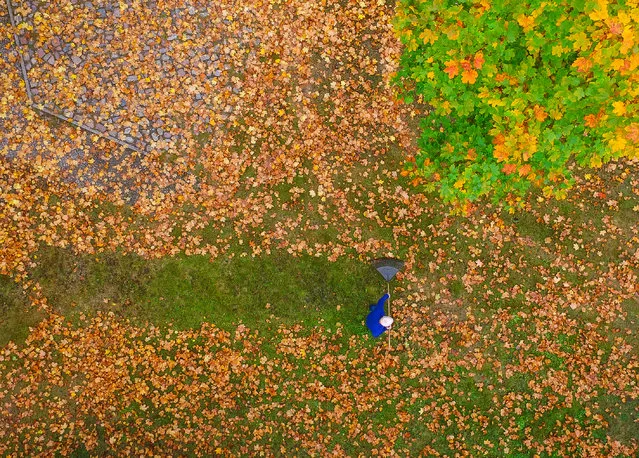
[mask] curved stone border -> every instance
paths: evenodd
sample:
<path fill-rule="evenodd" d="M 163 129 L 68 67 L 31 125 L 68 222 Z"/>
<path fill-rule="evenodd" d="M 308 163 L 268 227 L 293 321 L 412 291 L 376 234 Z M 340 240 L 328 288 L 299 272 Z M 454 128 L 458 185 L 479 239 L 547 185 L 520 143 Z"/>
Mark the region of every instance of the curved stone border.
<path fill-rule="evenodd" d="M 6 0 L 11 25 L 13 28 L 13 36 L 19 57 L 20 64 L 20 68 L 25 85 L 29 105 L 36 111 L 56 118 L 73 125 L 85 131 L 116 143 L 127 148 L 141 153 L 142 151 L 134 145 L 100 132 L 94 129 L 77 122 L 61 114 L 53 112 L 42 105 L 38 104 L 34 101 L 32 92 L 21 47 L 16 33 L 17 25 L 15 21 L 11 0 Z"/>

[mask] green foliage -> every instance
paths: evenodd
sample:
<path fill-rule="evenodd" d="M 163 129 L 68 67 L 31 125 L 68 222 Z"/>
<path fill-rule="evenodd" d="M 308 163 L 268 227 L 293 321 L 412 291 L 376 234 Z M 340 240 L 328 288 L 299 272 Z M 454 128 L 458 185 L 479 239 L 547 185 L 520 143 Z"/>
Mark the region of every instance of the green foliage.
<path fill-rule="evenodd" d="M 512 205 L 533 186 L 542 187 L 544 195 L 562 199 L 574 182 L 571 172 L 573 161 L 581 166 L 596 167 L 619 157 L 639 157 L 639 76 L 639 2 L 631 0 L 608 4 L 607 0 L 591 1 L 499 1 L 400 0 L 394 26 L 405 47 L 395 81 L 405 102 L 420 101 L 432 107 L 431 113 L 421 121 L 420 151 L 413 163 L 412 170 L 432 190 L 437 189 L 447 202 L 470 202 L 483 195 L 492 195 L 494 202 L 505 198 Z"/>

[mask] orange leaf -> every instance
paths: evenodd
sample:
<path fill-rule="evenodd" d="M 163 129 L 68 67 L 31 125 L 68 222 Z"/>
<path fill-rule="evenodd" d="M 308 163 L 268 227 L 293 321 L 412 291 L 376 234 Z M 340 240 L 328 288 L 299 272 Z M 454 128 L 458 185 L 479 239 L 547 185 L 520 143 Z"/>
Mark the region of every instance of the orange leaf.
<path fill-rule="evenodd" d="M 502 170 L 505 174 L 509 175 L 513 173 L 517 170 L 517 166 L 518 165 L 509 163 L 510 164 L 505 164 L 502 169 Z"/>
<path fill-rule="evenodd" d="M 579 72 L 586 73 L 591 69 L 593 65 L 592 61 L 588 59 L 583 57 L 578 57 L 572 65 L 574 67 L 576 67 Z"/>
<path fill-rule="evenodd" d="M 462 74 L 462 82 L 465 83 L 474 84 L 476 81 L 478 74 L 477 70 L 471 69 L 469 70 L 465 70 Z"/>
<path fill-rule="evenodd" d="M 539 122 L 543 122 L 548 116 L 543 107 L 539 106 L 540 105 L 535 105 L 533 109 L 534 111 L 535 117 Z"/>
<path fill-rule="evenodd" d="M 501 162 L 506 160 L 510 156 L 509 152 L 502 143 L 498 145 L 496 145 L 493 154 L 497 161 Z"/>
<path fill-rule="evenodd" d="M 456 61 L 448 61 L 444 64 L 448 66 L 443 70 L 449 75 L 450 79 L 454 78 L 459 72 L 459 68 Z"/>
<path fill-rule="evenodd" d="M 483 52 L 479 51 L 481 52 L 476 53 L 475 57 L 474 58 L 473 64 L 476 69 L 481 69 L 485 61 L 483 56 Z"/>
<path fill-rule="evenodd" d="M 593 128 L 597 126 L 598 120 L 596 116 L 592 114 L 591 114 L 584 116 L 585 124 L 588 127 Z"/>
<path fill-rule="evenodd" d="M 622 23 L 615 21 L 611 21 L 609 24 L 610 32 L 614 35 L 622 35 L 622 34 L 624 30 L 624 26 Z"/>
<path fill-rule="evenodd" d="M 639 124 L 635 123 L 633 123 L 627 127 L 626 128 L 626 138 L 634 143 L 639 143 Z"/>
<path fill-rule="evenodd" d="M 528 164 L 527 164 L 520 166 L 518 172 L 520 176 L 524 176 L 529 174 L 531 170 L 531 166 Z"/>

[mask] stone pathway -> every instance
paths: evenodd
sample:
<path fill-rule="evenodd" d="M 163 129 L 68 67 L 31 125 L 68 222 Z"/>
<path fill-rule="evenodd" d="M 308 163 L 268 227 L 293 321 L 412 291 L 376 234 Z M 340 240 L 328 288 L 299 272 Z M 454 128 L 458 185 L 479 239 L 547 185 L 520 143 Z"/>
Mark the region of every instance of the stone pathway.
<path fill-rule="evenodd" d="M 186 4 L 167 11 L 167 17 L 194 23 L 193 30 L 164 34 L 150 31 L 137 50 L 129 50 L 130 40 L 116 37 L 119 21 L 128 19 L 121 11 L 122 2 L 107 1 L 98 6 L 91 2 L 71 1 L 56 5 L 41 2 L 13 0 L 0 17 L 3 24 L 10 25 L 10 10 L 14 15 L 18 47 L 4 34 L 0 41 L 0 59 L 16 61 L 15 87 L 23 78 L 33 108 L 44 117 L 81 127 L 86 132 L 80 149 L 75 147 L 57 159 L 57 165 L 64 180 L 81 188 L 92 187 L 107 194 L 120 195 L 127 204 L 135 204 L 142 194 L 153 195 L 158 190 L 164 194 L 175 191 L 175 183 L 159 185 L 148 179 L 154 175 L 165 174 L 161 164 L 153 164 L 158 169 L 151 173 L 143 160 L 150 151 L 174 148 L 187 136 L 193 136 L 187 127 L 199 123 L 206 127 L 196 126 L 197 133 L 210 131 L 216 120 L 227 121 L 233 111 L 232 104 L 214 105 L 210 90 L 220 88 L 235 95 L 239 94 L 239 88 L 231 84 L 231 80 L 239 81 L 236 74 L 229 76 L 234 64 L 225 56 L 234 50 L 231 41 L 238 45 L 250 30 L 244 27 L 232 39 L 219 32 L 183 54 L 180 47 L 201 32 L 209 30 L 211 10 Z M 29 148 L 21 147 L 23 158 L 48 157 L 55 155 L 48 147 L 35 138 Z M 0 146 L 6 159 L 16 159 L 19 151 L 9 146 L 9 135 L 1 135 Z M 54 29 L 60 25 L 87 20 L 88 28 L 77 27 L 71 35 Z M 188 123 L 173 114 L 187 115 L 194 110 L 208 114 Z M 162 15 L 158 1 L 146 1 L 145 8 L 155 14 Z M 96 143 L 96 134 L 126 148 L 109 147 Z M 167 79 L 179 81 L 179 91 L 170 84 L 170 98 L 166 99 Z M 175 182 L 189 177 L 190 173 L 174 175 Z M 189 111 L 169 109 L 176 104 L 188 107 Z M 145 24 L 135 21 L 135 14 L 127 16 L 139 28 Z M 74 6 L 74 11 L 60 11 L 61 6 Z M 15 113 L 26 122 L 23 113 Z M 12 53 L 22 53 L 22 60 Z"/>
<path fill-rule="evenodd" d="M 30 0 L 14 1 L 15 22 L 19 25 L 18 39 L 34 103 L 47 113 L 73 122 L 92 133 L 97 133 L 138 151 L 165 150 L 178 144 L 186 138 L 194 124 L 213 125 L 230 117 L 234 107 L 217 96 L 224 92 L 237 95 L 240 91 L 238 72 L 250 51 L 250 29 L 229 27 L 232 21 L 215 19 L 218 13 L 213 6 L 203 6 L 198 2 L 169 2 L 146 0 L 142 6 L 128 7 L 135 2 L 108 1 L 95 5 L 91 1 L 41 2 Z M 149 27 L 148 21 L 162 19 L 164 27 Z M 243 56 L 239 61 L 231 55 Z M 198 126 L 198 132 L 208 131 Z"/>

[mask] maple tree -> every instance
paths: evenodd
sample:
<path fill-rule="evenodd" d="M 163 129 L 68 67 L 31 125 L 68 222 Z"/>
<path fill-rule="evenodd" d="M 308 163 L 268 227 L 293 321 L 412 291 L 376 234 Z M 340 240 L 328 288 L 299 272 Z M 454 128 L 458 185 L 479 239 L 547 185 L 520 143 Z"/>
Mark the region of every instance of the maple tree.
<path fill-rule="evenodd" d="M 492 194 L 493 202 L 506 198 L 511 205 L 531 187 L 541 188 L 545 196 L 565 197 L 566 191 L 574 184 L 572 163 L 594 168 L 621 157 L 639 158 L 639 76 L 639 3 L 633 0 L 625 2 L 591 1 L 528 2 L 506 1 L 406 1 L 399 1 L 395 25 L 404 47 L 396 80 L 403 98 L 408 103 L 417 100 L 430 106 L 431 112 L 421 120 L 420 150 L 410 169 L 425 180 L 427 189 L 437 189 L 446 201 L 475 201 L 479 196 Z"/>

